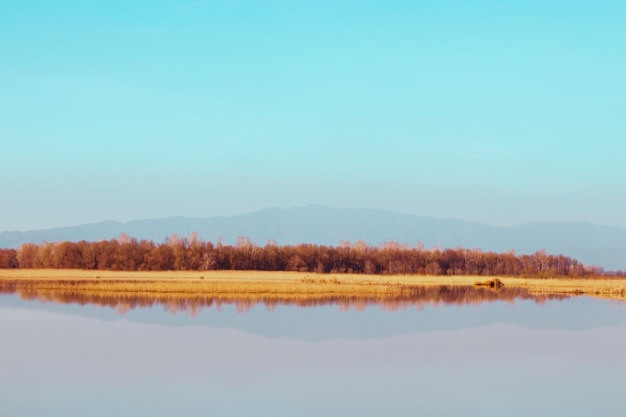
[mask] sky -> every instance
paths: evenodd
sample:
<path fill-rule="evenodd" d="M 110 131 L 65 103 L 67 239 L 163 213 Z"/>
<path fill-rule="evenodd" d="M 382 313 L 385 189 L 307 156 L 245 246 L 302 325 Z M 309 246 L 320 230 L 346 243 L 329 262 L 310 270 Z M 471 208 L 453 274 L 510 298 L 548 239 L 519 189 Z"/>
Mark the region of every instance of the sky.
<path fill-rule="evenodd" d="M 0 231 L 37 229 L 109 220 L 123 221 L 172 216 L 229 216 L 273 206 L 286 208 L 311 204 L 345 207 L 381 208 L 403 213 L 478 221 L 500 227 L 534 221 L 581 221 L 626 227 L 626 163 L 626 1 L 482 1 L 220 0 L 198 1 L 23 1 L 0 4 L 0 174 L 3 179 L 0 207 Z"/>

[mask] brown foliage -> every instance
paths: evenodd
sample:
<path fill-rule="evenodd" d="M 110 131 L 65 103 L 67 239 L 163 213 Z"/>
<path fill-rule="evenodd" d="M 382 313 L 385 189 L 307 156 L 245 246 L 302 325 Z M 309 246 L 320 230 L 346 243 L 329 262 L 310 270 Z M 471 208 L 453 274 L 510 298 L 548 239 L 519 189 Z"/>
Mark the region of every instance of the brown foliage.
<path fill-rule="evenodd" d="M 17 268 L 19 264 L 17 256 L 17 251 L 13 249 L 0 249 L 0 269 L 4 269 Z"/>
<path fill-rule="evenodd" d="M 236 245 L 225 245 L 220 241 L 216 244 L 202 240 L 195 233 L 188 237 L 172 236 L 160 244 L 145 240 L 138 240 L 123 234 L 117 239 L 93 242 L 26 243 L 18 250 L 0 250 L 0 268 L 35 268 L 121 270 L 125 271 L 214 270 L 294 271 L 324 273 L 456 275 L 559 277 L 583 277 L 603 275 L 623 275 L 620 271 L 616 273 L 605 273 L 601 268 L 585 267 L 576 260 L 563 255 L 552 255 L 543 250 L 531 254 L 517 255 L 512 251 L 504 253 L 486 252 L 479 249 L 441 249 L 426 250 L 420 245 L 413 247 L 390 242 L 374 247 L 360 241 L 355 243 L 341 242 L 338 247 L 309 244 L 279 246 L 271 240 L 263 247 L 257 245 L 248 238 L 239 237 Z"/>

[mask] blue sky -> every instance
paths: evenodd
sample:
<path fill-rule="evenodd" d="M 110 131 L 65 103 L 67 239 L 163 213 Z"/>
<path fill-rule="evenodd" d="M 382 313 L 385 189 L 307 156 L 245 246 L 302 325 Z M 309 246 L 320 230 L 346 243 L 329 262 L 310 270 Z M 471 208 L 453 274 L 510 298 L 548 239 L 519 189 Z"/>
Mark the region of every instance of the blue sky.
<path fill-rule="evenodd" d="M 24 230 L 113 219 L 124 221 L 150 217 L 231 215 L 270 206 L 289 207 L 316 203 L 339 207 L 375 207 L 428 216 L 474 220 L 498 226 L 538 220 L 575 220 L 626 226 L 626 163 L 626 3 L 619 1 L 340 1 L 260 0 L 198 1 L 25 1 L 0 5 L 0 174 L 4 178 L 0 216 L 0 230 Z"/>

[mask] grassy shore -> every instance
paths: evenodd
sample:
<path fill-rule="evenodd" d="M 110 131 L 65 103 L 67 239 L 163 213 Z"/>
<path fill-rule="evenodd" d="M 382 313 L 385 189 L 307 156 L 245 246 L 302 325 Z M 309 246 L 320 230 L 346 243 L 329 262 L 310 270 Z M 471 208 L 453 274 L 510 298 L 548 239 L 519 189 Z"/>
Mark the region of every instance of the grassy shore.
<path fill-rule="evenodd" d="M 340 297 L 384 299 L 408 295 L 418 289 L 440 286 L 453 287 L 475 286 L 480 283 L 489 285 L 496 277 L 457 276 L 373 275 L 341 274 L 322 274 L 290 272 L 236 271 L 180 271 L 146 272 L 67 270 L 14 269 L 10 270 L 0 270 L 0 286 L 23 291 L 53 291 L 89 295 L 105 294 L 136 295 L 159 297 L 165 295 L 172 297 L 180 296 L 209 295 L 226 299 L 317 299 L 321 297 Z M 561 295 L 574 296 L 583 295 L 611 299 L 626 300 L 626 280 L 605 278 L 591 279 L 556 278 L 552 279 L 497 277 L 502 284 L 502 288 L 523 290 L 535 295 Z"/>

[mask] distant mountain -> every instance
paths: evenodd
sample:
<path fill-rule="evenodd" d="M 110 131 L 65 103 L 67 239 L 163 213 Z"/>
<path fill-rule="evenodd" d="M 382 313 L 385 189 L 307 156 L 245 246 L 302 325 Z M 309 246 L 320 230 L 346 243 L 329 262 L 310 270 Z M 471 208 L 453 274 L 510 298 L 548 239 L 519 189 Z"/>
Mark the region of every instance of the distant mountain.
<path fill-rule="evenodd" d="M 339 209 L 316 205 L 288 209 L 270 208 L 237 216 L 201 218 L 175 217 L 133 221 L 125 223 L 111 221 L 77 226 L 22 232 L 0 232 L 0 248 L 16 248 L 27 242 L 97 240 L 116 238 L 123 232 L 139 239 L 147 239 L 160 242 L 174 233 L 185 236 L 196 230 L 202 238 L 215 242 L 220 236 L 225 243 L 235 243 L 238 236 L 250 237 L 253 242 L 262 245 L 269 239 L 275 239 L 278 244 L 314 243 L 328 245 L 336 245 L 341 241 L 354 241 L 363 240 L 375 246 L 382 242 L 395 241 L 414 245 L 421 241 L 427 248 L 438 246 L 443 248 L 450 247 L 478 248 L 501 252 L 513 249 L 518 253 L 532 253 L 543 248 L 554 254 L 560 253 L 573 257 L 586 264 L 602 266 L 609 270 L 626 269 L 626 228 L 601 226 L 583 222 L 538 222 L 503 228 L 473 222 L 417 216 L 375 209 Z"/>

